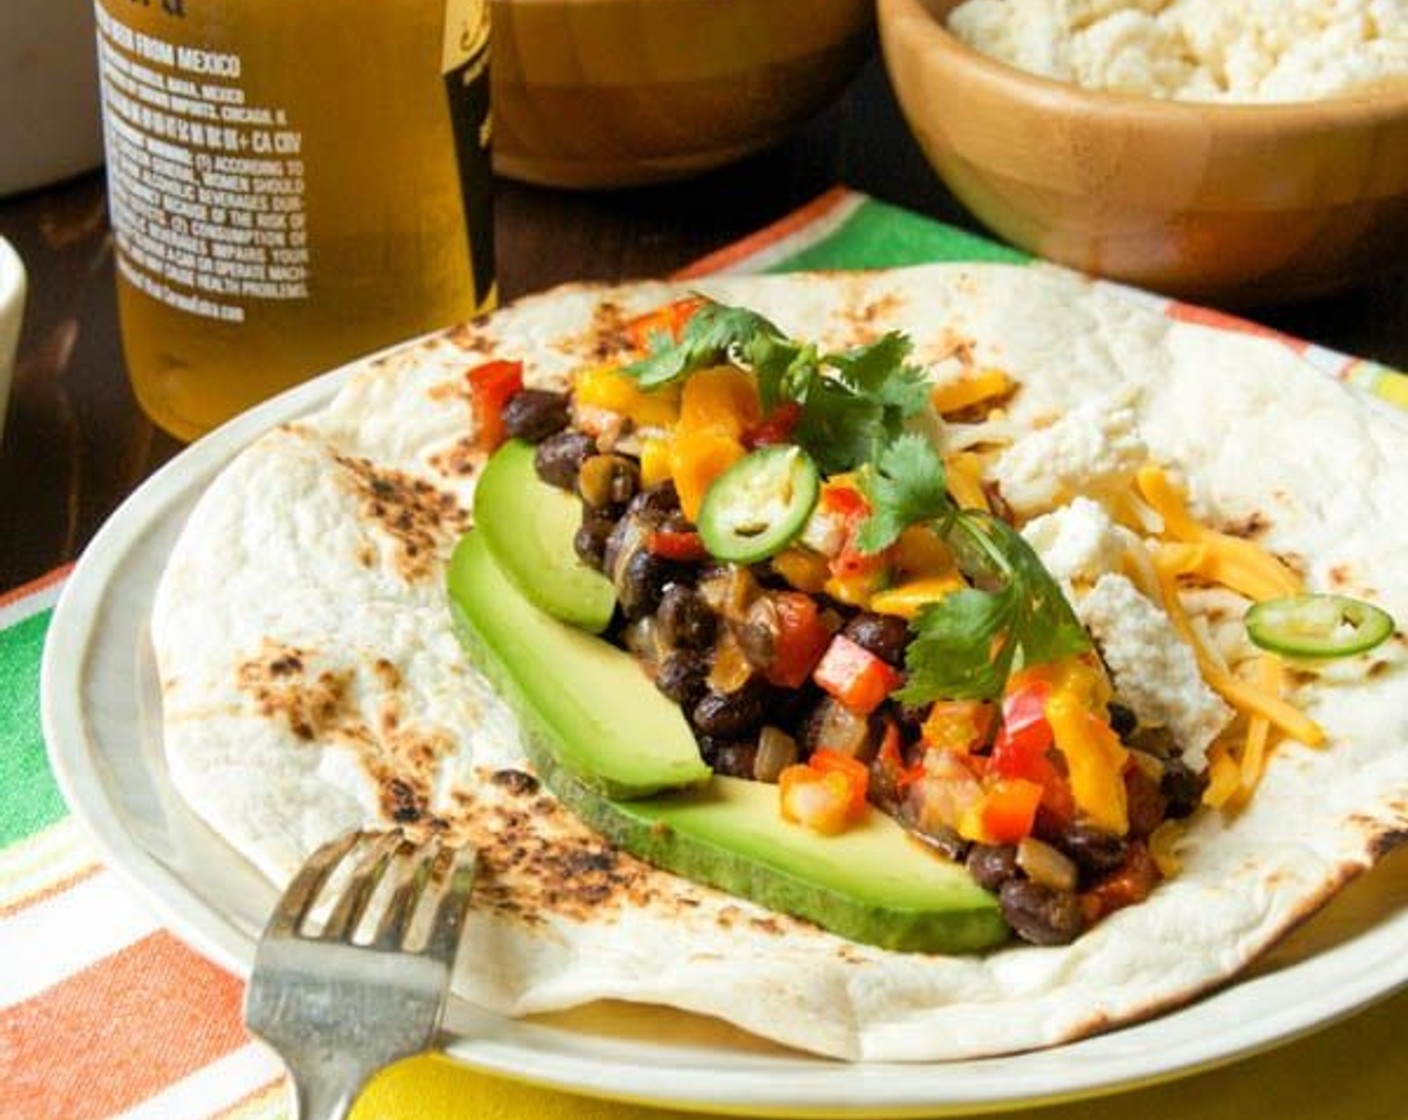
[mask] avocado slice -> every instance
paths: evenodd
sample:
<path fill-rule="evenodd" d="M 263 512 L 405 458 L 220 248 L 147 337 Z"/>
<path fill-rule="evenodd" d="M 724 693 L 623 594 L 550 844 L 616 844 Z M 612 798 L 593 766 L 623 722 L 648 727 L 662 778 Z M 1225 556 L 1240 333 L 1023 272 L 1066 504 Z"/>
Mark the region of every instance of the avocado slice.
<path fill-rule="evenodd" d="M 836 836 L 824 837 L 781 819 L 777 786 L 709 775 L 681 712 L 653 686 L 631 655 L 549 617 L 517 592 L 476 530 L 457 545 L 449 572 L 450 597 L 458 630 L 472 660 L 501 691 L 520 718 L 529 751 L 540 776 L 565 804 L 617 846 L 659 867 L 815 923 L 852 940 L 900 950 L 935 952 L 977 951 L 1002 943 L 1009 934 L 993 896 L 976 885 L 963 868 L 921 848 L 885 815 L 872 809 L 863 822 Z"/>
<path fill-rule="evenodd" d="M 476 529 L 462 537 L 451 558 L 447 584 L 461 636 L 476 664 L 512 706 L 531 742 L 550 744 L 553 769 L 561 768 L 599 796 L 628 800 L 708 781 L 711 775 L 681 710 L 651 684 L 640 665 L 628 654 L 543 611 L 522 594 L 497 561 L 482 530 Z"/>
<path fill-rule="evenodd" d="M 577 560 L 572 539 L 581 522 L 581 505 L 571 495 L 542 481 L 534 470 L 534 446 L 516 439 L 505 442 L 489 459 L 476 486 L 474 504 L 475 521 L 501 569 L 530 600 L 553 617 L 595 634 L 602 632 L 610 622 L 616 605 L 615 589 L 607 577 Z"/>

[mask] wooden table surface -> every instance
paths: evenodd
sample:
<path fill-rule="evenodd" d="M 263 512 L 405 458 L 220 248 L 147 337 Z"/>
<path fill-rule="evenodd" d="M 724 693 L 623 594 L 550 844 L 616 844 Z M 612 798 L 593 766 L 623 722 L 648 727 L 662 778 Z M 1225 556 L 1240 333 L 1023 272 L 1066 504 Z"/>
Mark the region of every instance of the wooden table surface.
<path fill-rule="evenodd" d="M 102 175 L 98 173 L 0 202 L 0 233 L 16 246 L 30 273 L 30 295 L 0 456 L 0 593 L 75 558 L 103 520 L 145 477 L 182 447 L 145 419 L 128 390 L 120 348 Z M 660 276 L 781 216 L 839 182 L 964 227 L 978 228 L 937 181 L 908 134 L 878 61 L 872 61 L 842 99 L 777 149 L 732 167 L 680 184 L 624 192 L 574 193 L 498 183 L 496 243 L 502 298 L 506 300 L 568 280 Z M 1408 284 L 1390 278 L 1313 304 L 1260 311 L 1256 318 L 1330 347 L 1408 369 Z"/>

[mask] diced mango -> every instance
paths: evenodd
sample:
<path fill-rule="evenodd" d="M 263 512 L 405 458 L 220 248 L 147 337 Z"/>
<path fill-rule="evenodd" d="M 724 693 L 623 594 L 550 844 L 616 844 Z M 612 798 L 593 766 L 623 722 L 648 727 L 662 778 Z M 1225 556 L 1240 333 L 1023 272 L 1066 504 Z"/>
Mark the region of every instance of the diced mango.
<path fill-rule="evenodd" d="M 970 452 L 957 452 L 943 456 L 947 475 L 947 489 L 961 508 L 990 511 L 990 505 L 982 486 L 981 465 L 976 455 Z"/>
<path fill-rule="evenodd" d="M 729 436 L 738 441 L 746 430 L 758 424 L 761 418 L 761 403 L 754 378 L 750 374 L 731 366 L 721 366 L 694 372 L 685 383 L 680 403 L 679 426 L 683 432 L 706 432 Z"/>
<path fill-rule="evenodd" d="M 965 586 L 963 579 L 955 574 L 917 579 L 873 593 L 869 600 L 869 609 L 878 613 L 894 615 L 906 619 L 914 619 L 924 606 L 941 600 L 949 594 Z"/>
<path fill-rule="evenodd" d="M 1128 753 L 1108 724 L 1089 711 L 1073 692 L 1055 691 L 1046 702 L 1045 715 L 1052 730 L 1056 746 L 1065 760 L 1072 794 L 1077 805 L 1094 825 L 1122 835 L 1128 830 L 1128 805 L 1123 770 Z"/>
<path fill-rule="evenodd" d="M 696 521 L 706 493 L 716 479 L 747 453 L 738 438 L 723 433 L 695 430 L 687 431 L 681 430 L 671 442 L 669 452 L 669 472 L 674 481 L 684 515 L 692 522 Z"/>
<path fill-rule="evenodd" d="M 657 486 L 671 478 L 671 442 L 663 439 L 649 438 L 642 442 L 640 459 L 641 481 L 645 487 Z"/>
<path fill-rule="evenodd" d="M 574 398 L 582 405 L 608 410 L 628 417 L 641 427 L 667 427 L 677 422 L 680 406 L 680 391 L 673 385 L 646 392 L 612 365 L 588 368 L 578 373 L 574 381 Z"/>
<path fill-rule="evenodd" d="M 894 547 L 893 558 L 896 566 L 904 576 L 923 577 L 945 575 L 957 572 L 952 553 L 935 531 L 925 526 L 914 525 L 904 529 Z"/>
<path fill-rule="evenodd" d="M 773 568 L 795 589 L 810 594 L 816 594 L 823 591 L 830 574 L 827 558 L 809 549 L 795 547 L 784 550 L 772 559 Z"/>

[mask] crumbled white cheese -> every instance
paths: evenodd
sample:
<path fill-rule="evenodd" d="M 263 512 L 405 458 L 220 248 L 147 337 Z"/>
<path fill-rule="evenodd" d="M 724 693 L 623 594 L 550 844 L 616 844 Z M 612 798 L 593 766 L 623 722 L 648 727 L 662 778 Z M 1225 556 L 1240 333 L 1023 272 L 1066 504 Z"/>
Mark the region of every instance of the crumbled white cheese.
<path fill-rule="evenodd" d="M 966 0 L 949 15 L 948 26 L 958 37 L 980 51 L 1031 72 L 1094 89 L 1191 101 L 1274 102 L 1315 100 L 1408 80 L 1408 5 L 1402 0 Z"/>
<path fill-rule="evenodd" d="M 1092 583 L 1102 575 L 1119 571 L 1123 558 L 1138 542 L 1136 535 L 1114 522 L 1100 503 L 1083 496 L 1078 496 L 1069 503 L 1032 520 L 1021 529 L 1022 535 L 1035 551 L 1050 574 L 1063 584 Z"/>
<path fill-rule="evenodd" d="M 1179 636 L 1166 613 L 1122 575 L 1108 574 L 1099 578 L 1091 590 L 1075 602 L 1077 615 L 1096 640 L 1113 680 L 1116 697 L 1133 711 L 1142 725 L 1167 728 L 1182 751 L 1183 760 L 1196 770 L 1205 766 L 1208 746 L 1232 718 L 1233 712 L 1203 680 L 1192 648 Z"/>
<path fill-rule="evenodd" d="M 1137 414 L 1127 394 L 1091 397 L 1050 425 L 1023 436 L 1001 455 L 992 468 L 1004 499 L 1019 515 L 1028 516 L 1048 510 L 1072 495 L 1110 493 L 1132 480 L 1134 473 L 1148 459 L 1148 449 L 1140 434 Z"/>

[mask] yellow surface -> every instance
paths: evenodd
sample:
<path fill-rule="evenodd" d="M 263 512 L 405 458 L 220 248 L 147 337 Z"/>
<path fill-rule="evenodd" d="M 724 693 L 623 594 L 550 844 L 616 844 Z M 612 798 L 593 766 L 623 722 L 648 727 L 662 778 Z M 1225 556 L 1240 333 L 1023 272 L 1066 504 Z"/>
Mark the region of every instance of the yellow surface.
<path fill-rule="evenodd" d="M 1408 992 L 1404 992 L 1332 1027 L 1257 1057 L 1169 1083 L 1086 1101 L 1024 1109 L 1006 1115 L 1041 1120 L 1400 1120 L 1408 1113 L 1408 1068 L 1397 1041 L 1408 1028 Z M 468 1071 L 442 1056 L 412 1059 L 388 1069 L 371 1084 L 353 1112 L 353 1120 L 521 1120 L 664 1120 L 692 1115 L 675 1109 L 609 1102 L 535 1088 Z"/>

